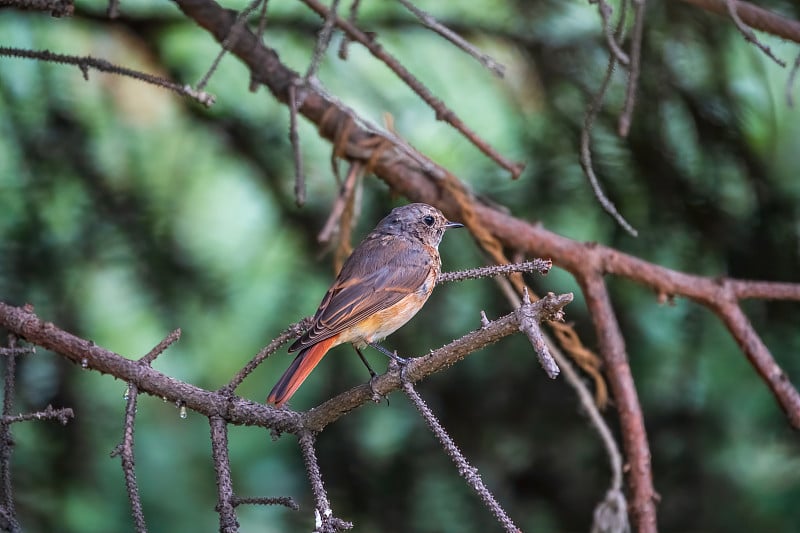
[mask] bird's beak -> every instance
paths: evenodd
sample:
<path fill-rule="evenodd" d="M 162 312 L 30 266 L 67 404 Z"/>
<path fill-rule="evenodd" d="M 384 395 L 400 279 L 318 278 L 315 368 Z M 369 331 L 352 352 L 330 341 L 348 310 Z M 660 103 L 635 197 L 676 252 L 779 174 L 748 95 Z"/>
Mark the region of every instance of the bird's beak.
<path fill-rule="evenodd" d="M 460 223 L 448 221 L 444 226 L 446 230 L 447 229 L 459 228 L 464 227 L 464 225 Z"/>

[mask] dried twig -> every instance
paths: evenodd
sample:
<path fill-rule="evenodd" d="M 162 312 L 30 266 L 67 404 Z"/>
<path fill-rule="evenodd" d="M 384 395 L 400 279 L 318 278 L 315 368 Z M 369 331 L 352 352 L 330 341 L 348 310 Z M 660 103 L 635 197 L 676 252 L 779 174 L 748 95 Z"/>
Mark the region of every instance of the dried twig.
<path fill-rule="evenodd" d="M 127 491 L 135 527 L 136 533 L 146 533 L 147 529 L 135 474 L 134 443 L 134 430 L 137 407 L 138 388 L 135 384 L 129 383 L 125 393 L 126 405 L 125 418 L 122 442 L 112 451 L 111 456 L 120 456 Z"/>
<path fill-rule="evenodd" d="M 347 175 L 341 186 L 325 224 L 317 237 L 318 242 L 325 244 L 330 242 L 338 226 L 346 207 L 351 200 L 355 190 L 357 181 L 363 170 L 363 166 L 359 161 L 355 161 L 351 164 Z"/>
<path fill-rule="evenodd" d="M 333 514 L 322 479 L 314 447 L 315 441 L 315 434 L 310 431 L 304 431 L 299 434 L 299 443 L 315 502 L 315 533 L 332 533 L 353 528 L 353 524 L 337 518 Z"/>
<path fill-rule="evenodd" d="M 526 287 L 523 293 L 523 302 L 521 306 L 517 308 L 516 312 L 518 316 L 520 331 L 526 334 L 537 356 L 542 367 L 549 378 L 554 379 L 559 375 L 560 371 L 548 348 L 547 344 L 539 325 L 542 317 L 535 316 L 531 307 L 531 301 Z M 563 311 L 559 310 L 557 316 L 550 319 L 562 320 Z"/>
<path fill-rule="evenodd" d="M 299 106 L 297 90 L 297 85 L 293 83 L 288 87 L 290 116 L 289 129 L 289 137 L 292 148 L 295 172 L 295 202 L 298 207 L 302 207 L 305 203 L 306 191 L 304 171 L 298 131 L 297 130 L 297 111 Z"/>
<path fill-rule="evenodd" d="M 441 36 L 477 60 L 499 78 L 504 78 L 505 66 L 496 61 L 490 56 L 482 52 L 459 35 L 440 23 L 431 15 L 408 0 L 398 0 L 402 5 L 416 16 L 425 26 Z"/>
<path fill-rule="evenodd" d="M 640 403 L 626 353 L 624 340 L 614 313 L 605 283 L 599 273 L 589 273 L 578 277 L 583 290 L 588 308 L 594 324 L 600 350 L 606 364 L 606 375 L 610 384 L 620 417 L 621 431 L 629 469 L 629 481 L 631 489 L 630 504 L 630 512 L 638 530 L 643 533 L 657 532 L 655 507 L 656 495 L 653 485 L 651 465 L 651 456 Z"/>
<path fill-rule="evenodd" d="M 222 59 L 236 42 L 246 23 L 247 18 L 258 6 L 263 0 L 252 0 L 252 2 L 243 10 L 237 14 L 235 21 L 231 27 L 229 33 L 222 42 L 222 47 L 210 66 L 197 85 L 197 90 L 203 90 L 217 69 Z"/>
<path fill-rule="evenodd" d="M 0 47 L 0 56 L 17 57 L 77 66 L 82 72 L 84 79 L 88 80 L 88 75 L 90 68 L 103 72 L 125 76 L 157 86 L 191 98 L 206 106 L 211 106 L 214 102 L 215 97 L 201 90 L 196 90 L 187 84 L 182 86 L 162 78 L 149 74 L 115 65 L 107 61 L 87 56 L 82 57 L 53 53 L 47 50 L 39 51 L 21 49 L 10 47 Z"/>
<path fill-rule="evenodd" d="M 142 364 L 149 365 L 162 353 L 171 345 L 175 342 L 180 339 L 182 332 L 179 327 L 171 332 L 161 341 L 147 354 L 138 360 Z"/>
<path fill-rule="evenodd" d="M 589 181 L 595 196 L 605 211 L 611 215 L 621 227 L 634 237 L 638 235 L 637 230 L 621 215 L 612 201 L 605 195 L 594 170 L 591 148 L 591 134 L 596 117 L 599 112 L 614 71 L 617 60 L 613 55 L 609 58 L 609 62 L 605 76 L 597 93 L 587 109 L 580 138 L 580 163 L 583 171 Z"/>
<path fill-rule="evenodd" d="M 626 90 L 626 96 L 623 110 L 619 118 L 618 128 L 618 132 L 621 137 L 627 137 L 629 132 L 636 100 L 636 94 L 638 90 L 638 83 L 641 67 L 641 55 L 644 26 L 645 0 L 631 0 L 634 7 L 634 22 L 630 56 L 629 73 L 628 82 Z"/>
<path fill-rule="evenodd" d="M 450 457 L 457 467 L 459 474 L 478 495 L 502 526 L 507 533 L 517 533 L 521 531 L 514 523 L 484 483 L 476 468 L 471 465 L 424 401 L 419 395 L 410 382 L 403 382 L 403 390 L 442 446 L 446 454 Z"/>
<path fill-rule="evenodd" d="M 766 55 L 776 63 L 782 67 L 786 68 L 786 63 L 775 56 L 770 47 L 766 45 L 758 39 L 752 29 L 745 24 L 739 16 L 737 12 L 737 4 L 736 0 L 725 0 L 728 13 L 730 17 L 741 34 L 744 36 L 745 40 L 756 46 Z"/>
<path fill-rule="evenodd" d="M 630 58 L 622 49 L 615 34 L 616 33 L 611 23 L 611 15 L 613 10 L 606 0 L 589 0 L 589 3 L 597 3 L 599 12 L 601 16 L 603 29 L 609 49 L 614 59 L 624 66 L 628 66 L 630 62 Z M 622 3 L 624 13 L 624 8 L 627 0 Z M 621 22 L 624 17 L 620 17 Z"/>
<path fill-rule="evenodd" d="M 311 325 L 312 321 L 311 317 L 307 317 L 295 323 L 290 325 L 265 347 L 256 354 L 256 356 L 241 369 L 221 391 L 232 392 L 239 386 L 250 373 L 256 369 L 258 365 L 275 352 L 284 344 L 290 340 L 298 337 L 308 329 Z"/>
<path fill-rule="evenodd" d="M 445 120 L 460 132 L 479 149 L 503 168 L 509 171 L 514 178 L 518 178 L 524 168 L 523 164 L 510 162 L 474 132 L 450 109 L 441 100 L 436 97 L 397 60 L 366 34 L 346 20 L 335 17 L 336 25 L 344 31 L 354 40 L 362 44 L 377 58 L 385 64 L 424 101 L 435 111 L 437 120 Z M 301 0 L 323 18 L 329 17 L 330 11 L 317 0 Z"/>
<path fill-rule="evenodd" d="M 350 24 L 355 25 L 357 21 L 358 12 L 360 5 L 360 0 L 352 0 L 347 20 Z M 348 56 L 348 47 L 351 40 L 350 36 L 344 33 L 338 54 L 341 60 L 346 60 Z"/>
<path fill-rule="evenodd" d="M 438 277 L 436 283 L 438 284 L 442 283 L 506 275 L 513 273 L 524 272 L 538 272 L 543 275 L 546 275 L 552 267 L 552 260 L 537 259 L 520 263 L 482 267 L 462 271 L 441 273 Z"/>
<path fill-rule="evenodd" d="M 228 450 L 227 422 L 221 417 L 213 416 L 209 418 L 211 437 L 212 455 L 218 492 L 216 509 L 219 515 L 219 533 L 237 533 L 239 526 L 235 511 L 234 495 Z"/>
<path fill-rule="evenodd" d="M 800 43 L 800 21 L 793 20 L 746 1 L 734 0 L 737 14 L 745 24 L 751 28 L 765 32 L 796 43 Z M 727 3 L 731 0 L 681 0 L 688 3 L 723 16 L 729 16 Z"/>
<path fill-rule="evenodd" d="M 324 23 L 318 35 L 314 51 L 309 66 L 303 80 L 307 83 L 316 76 L 322 57 L 329 47 L 337 15 L 338 7 L 340 0 L 332 0 L 331 5 L 324 17 Z"/>
<path fill-rule="evenodd" d="M 248 504 L 253 505 L 280 505 L 296 511 L 300 508 L 294 499 L 290 497 L 251 497 L 243 498 L 233 495 L 232 502 L 234 506 L 244 505 Z"/>

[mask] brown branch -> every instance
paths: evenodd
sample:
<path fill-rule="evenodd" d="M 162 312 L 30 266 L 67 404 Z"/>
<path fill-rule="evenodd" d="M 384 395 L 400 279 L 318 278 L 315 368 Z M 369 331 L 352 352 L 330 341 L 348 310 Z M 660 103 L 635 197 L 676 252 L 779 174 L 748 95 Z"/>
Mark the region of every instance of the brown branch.
<path fill-rule="evenodd" d="M 423 418 L 430 429 L 442 446 L 445 452 L 451 459 L 457 467 L 459 474 L 478 495 L 486 506 L 502 526 L 507 533 L 521 533 L 521 531 L 514 523 L 484 483 L 477 469 L 470 464 L 456 444 L 424 401 L 409 382 L 403 382 L 403 391 Z"/>
<path fill-rule="evenodd" d="M 296 511 L 299 510 L 299 506 L 292 497 L 247 497 L 243 498 L 234 495 L 232 499 L 233 506 L 236 506 L 248 504 L 253 505 L 280 505 Z"/>
<path fill-rule="evenodd" d="M 607 90 L 613 75 L 617 61 L 616 56 L 612 55 L 609 60 L 605 75 L 600 87 L 587 108 L 580 137 L 580 165 L 592 188 L 594 195 L 605 211 L 615 219 L 618 224 L 634 237 L 638 236 L 637 230 L 621 215 L 612 201 L 605 195 L 594 170 L 591 147 L 591 134 L 595 120 L 601 108 Z"/>
<path fill-rule="evenodd" d="M 135 474 L 134 441 L 134 430 L 137 407 L 138 390 L 135 384 L 129 383 L 125 394 L 126 406 L 123 439 L 111 454 L 111 457 L 120 456 L 122 468 L 125 480 L 126 489 L 131 507 L 136 533 L 146 533 L 147 529 Z M 155 349 L 145 356 L 141 361 L 154 353 Z M 166 343 L 162 341 L 159 346 Z M 167 343 L 162 350 L 167 348 Z"/>
<path fill-rule="evenodd" d="M 56 420 L 62 425 L 66 425 L 70 419 L 74 417 L 74 411 L 70 408 L 63 408 L 55 409 L 49 404 L 43 411 L 39 411 L 11 416 L 7 415 L 3 415 L 1 419 L 3 424 L 11 424 L 28 421 L 39 420 Z"/>
<path fill-rule="evenodd" d="M 165 79 L 149 74 L 116 65 L 104 60 L 85 56 L 81 57 L 54 53 L 47 50 L 38 51 L 21 49 L 10 47 L 0 47 L 0 56 L 14 57 L 77 66 L 82 72 L 84 79 L 88 80 L 88 75 L 90 68 L 103 72 L 125 76 L 157 86 L 191 98 L 206 106 L 211 106 L 214 102 L 214 96 L 200 90 L 194 90 L 188 85 L 180 85 Z"/>
<path fill-rule="evenodd" d="M 213 416 L 209 418 L 211 435 L 212 457 L 216 477 L 217 491 L 218 495 L 216 509 L 219 515 L 219 533 L 236 533 L 239 529 L 239 524 L 236 517 L 233 488 L 228 450 L 227 422 L 221 417 Z"/>
<path fill-rule="evenodd" d="M 453 44 L 474 58 L 498 77 L 503 79 L 505 71 L 505 66 L 496 61 L 488 55 L 482 52 L 459 35 L 440 23 L 431 15 L 408 0 L 398 0 L 401 4 L 418 18 L 422 23 L 425 26 Z"/>
<path fill-rule="evenodd" d="M 307 84 L 311 79 L 315 77 L 322 59 L 322 57 L 329 46 L 337 16 L 338 6 L 341 0 L 332 0 L 330 8 L 327 9 L 327 13 L 323 15 L 323 25 L 319 32 L 312 57 L 307 71 L 304 77 L 304 84 Z"/>
<path fill-rule="evenodd" d="M 55 352 L 80 365 L 134 384 L 139 391 L 185 406 L 208 417 L 219 416 L 231 423 L 239 425 L 255 425 L 283 432 L 298 432 L 301 428 L 301 417 L 297 413 L 277 409 L 228 394 L 209 391 L 175 379 L 137 361 L 131 360 L 73 335 L 39 319 L 29 308 L 19 308 L 0 302 L 0 326 L 32 343 Z"/>
<path fill-rule="evenodd" d="M 334 533 L 344 530 L 352 529 L 353 524 L 337 518 L 333 514 L 322 479 L 314 447 L 316 438 L 314 433 L 310 431 L 303 431 L 298 435 L 299 443 L 315 502 L 315 532 L 322 533 Z"/>
<path fill-rule="evenodd" d="M 549 350 L 539 324 L 540 322 L 535 315 L 531 314 L 531 302 L 527 287 L 525 287 L 523 293 L 523 305 L 516 310 L 519 322 L 519 328 L 528 338 L 537 355 L 539 361 L 542 367 L 549 378 L 554 379 L 559 375 L 560 370 Z M 563 309 L 550 320 L 563 321 Z"/>
<path fill-rule="evenodd" d="M 409 362 L 404 368 L 405 381 L 415 383 L 458 362 L 470 354 L 496 342 L 505 337 L 519 331 L 519 318 L 517 313 L 512 312 L 444 346 L 425 355 L 411 358 Z M 382 397 L 403 387 L 399 369 L 393 369 L 388 372 L 375 378 L 368 384 L 361 385 L 330 399 L 319 406 L 303 413 L 303 425 L 310 430 L 320 431 L 352 410 L 371 401 L 375 395 Z M 549 295 L 538 301 L 530 304 L 531 314 L 539 320 L 547 320 L 558 314 L 565 305 L 572 301 L 572 293 L 560 295 Z"/>
<path fill-rule="evenodd" d="M 524 168 L 523 164 L 509 161 L 473 131 L 451 110 L 442 101 L 436 97 L 395 58 L 383 49 L 382 46 L 348 21 L 335 16 L 336 25 L 345 32 L 354 40 L 366 47 L 374 56 L 385 64 L 424 101 L 435 111 L 437 120 L 444 120 L 455 128 L 480 150 L 503 168 L 509 171 L 514 179 L 519 177 Z M 323 18 L 328 18 L 330 11 L 317 0 L 301 0 Z M 180 5 L 184 5 L 185 0 L 176 0 Z"/>
<path fill-rule="evenodd" d="M 800 430 L 800 396 L 786 374 L 776 362 L 759 336 L 756 332 L 736 301 L 732 299 L 718 301 L 716 308 L 723 322 L 760 376 L 765 381 L 788 418 L 793 427 Z"/>
<path fill-rule="evenodd" d="M 737 2 L 734 0 L 726 0 L 726 8 L 730 17 L 739 31 L 744 37 L 746 41 L 754 45 L 762 51 L 766 55 L 781 67 L 786 67 L 786 63 L 775 56 L 770 47 L 761 42 L 756 36 L 754 32 L 742 21 L 737 12 Z"/>
<path fill-rule="evenodd" d="M 255 355 L 256 356 L 236 374 L 226 386 L 220 390 L 231 394 L 244 380 L 253 371 L 267 358 L 274 353 L 283 345 L 289 341 L 300 336 L 311 326 L 312 322 L 311 317 L 306 317 L 300 321 L 289 326 L 272 341 Z"/>
<path fill-rule="evenodd" d="M 623 337 L 616 319 L 605 284 L 599 271 L 578 278 L 583 290 L 588 308 L 594 324 L 599 346 L 606 365 L 606 374 L 615 399 L 619 415 L 623 442 L 626 451 L 631 493 L 629 507 L 633 522 L 640 533 L 656 532 L 655 492 L 652 479 L 651 458 L 642 412 L 630 367 L 627 358 Z"/>
<path fill-rule="evenodd" d="M 318 242 L 322 244 L 326 244 L 330 242 L 340 223 L 340 221 L 347 205 L 351 202 L 359 176 L 363 174 L 363 165 L 358 161 L 354 161 L 350 166 L 347 176 L 341 186 L 338 194 L 334 202 L 327 220 L 317 237 Z"/>
<path fill-rule="evenodd" d="M 793 20 L 748 2 L 740 0 L 734 0 L 736 12 L 744 24 L 752 28 L 789 40 L 800 43 L 800 21 Z M 723 16 L 728 16 L 727 0 L 679 0 Z"/>
<path fill-rule="evenodd" d="M 464 271 L 451 272 L 441 273 L 436 280 L 437 284 L 473 279 L 506 275 L 513 273 L 538 271 L 541 275 L 546 275 L 552 267 L 552 260 L 535 259 L 527 262 L 502 265 L 495 265 L 471 269 Z"/>
<path fill-rule="evenodd" d="M 17 520 L 13 494 L 12 471 L 11 457 L 14 444 L 10 429 L 12 421 L 8 420 L 12 413 L 15 393 L 16 376 L 17 336 L 12 333 L 9 337 L 8 346 L 8 352 L 5 356 L 4 383 L 2 414 L 2 420 L 0 420 L 0 507 L 2 511 L 0 523 L 5 530 L 16 532 L 21 531 L 21 527 Z"/>
<path fill-rule="evenodd" d="M 24 10 L 43 11 L 49 12 L 51 16 L 56 17 L 72 16 L 74 11 L 74 4 L 72 0 L 0 0 L 0 7 L 13 7 Z"/>

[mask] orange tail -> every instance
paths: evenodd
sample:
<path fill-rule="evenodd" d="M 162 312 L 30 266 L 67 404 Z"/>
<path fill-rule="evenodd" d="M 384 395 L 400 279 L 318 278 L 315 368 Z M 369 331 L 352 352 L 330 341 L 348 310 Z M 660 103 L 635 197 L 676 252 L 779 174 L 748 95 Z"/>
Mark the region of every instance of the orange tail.
<path fill-rule="evenodd" d="M 278 407 L 288 401 L 335 342 L 336 336 L 324 340 L 300 351 L 294 360 L 273 388 L 268 397 L 267 401 Z"/>

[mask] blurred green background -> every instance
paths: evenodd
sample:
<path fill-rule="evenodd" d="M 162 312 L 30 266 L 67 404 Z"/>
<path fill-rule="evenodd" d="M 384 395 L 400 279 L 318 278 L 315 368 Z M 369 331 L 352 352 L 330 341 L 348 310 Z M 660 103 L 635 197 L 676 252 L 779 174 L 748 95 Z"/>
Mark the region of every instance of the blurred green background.
<path fill-rule="evenodd" d="M 128 357 L 141 357 L 173 328 L 182 327 L 184 337 L 154 364 L 161 372 L 206 388 L 218 388 L 285 326 L 313 312 L 332 278 L 331 256 L 315 241 L 338 190 L 328 163 L 331 148 L 306 121 L 299 126 L 309 193 L 306 207 L 296 208 L 287 111 L 263 89 L 251 94 L 247 70 L 227 56 L 208 86 L 218 102 L 209 110 L 138 81 L 91 72 L 87 83 L 77 68 L 0 57 L 0 300 L 18 305 L 32 303 L 42 318 Z M 633 239 L 611 221 L 595 201 L 578 164 L 578 138 L 586 106 L 605 72 L 607 58 L 596 7 L 585 2 L 419 2 L 508 67 L 505 81 L 494 78 L 475 61 L 417 24 L 397 3 L 366 2 L 359 20 L 426 85 L 507 157 L 528 163 L 520 181 L 511 179 L 441 121 L 380 63 L 354 44 L 347 62 L 336 57 L 339 35 L 322 63 L 320 80 L 330 92 L 376 123 L 389 111 L 398 133 L 476 190 L 521 216 L 578 241 L 597 241 L 658 264 L 699 274 L 800 282 L 800 114 L 785 101 L 788 74 L 743 40 L 728 21 L 677 2 L 648 3 L 641 85 L 630 139 L 614 135 L 626 79 L 618 71 L 595 131 L 595 164 L 604 188 L 641 236 Z M 660 306 L 651 290 L 613 278 L 610 285 L 646 417 L 662 531 L 800 531 L 800 444 L 777 405 L 716 317 L 685 299 Z M 570 387 L 545 377 L 524 339 L 517 335 L 422 383 L 418 388 L 519 526 L 526 531 L 589 531 L 593 509 L 610 483 L 607 460 Z M 108 455 L 122 437 L 125 383 L 76 367 L 42 350 L 21 361 L 16 409 L 71 406 L 77 417 L 66 427 L 46 422 L 15 424 L 14 478 L 18 511 L 26 531 L 99 533 L 133 531 L 119 462 Z M 500 530 L 401 394 L 387 404 L 365 406 L 328 428 L 318 439 L 318 456 L 336 515 L 356 523 L 356 531 L 479 532 Z M 78 1 L 74 18 L 64 19 L 6 9 L 0 11 L 1 44 L 96 57 L 195 84 L 212 62 L 219 46 L 168 2 L 123 0 L 120 20 L 108 22 L 103 2 Z M 217 530 L 216 493 L 206 419 L 192 413 L 182 421 L 173 405 L 142 396 L 136 426 L 137 475 L 150 531 L 175 533 Z M 242 532 L 310 531 L 313 505 L 294 436 L 272 440 L 265 430 L 231 427 L 232 476 L 239 496 L 293 496 L 303 510 L 243 506 L 237 510 Z M 479 326 L 480 309 L 493 318 L 510 310 L 492 280 L 440 286 L 420 314 L 385 343 L 402 354 L 421 354 Z M 746 312 L 794 383 L 800 383 L 800 306 L 796 303 L 747 301 Z M 305 72 L 320 21 L 298 3 L 270 1 L 266 40 L 289 66 Z M 352 349 L 341 347 L 323 362 L 291 401 L 303 410 L 368 378 Z M 577 298 L 566 310 L 588 347 L 595 347 L 594 334 L 575 281 L 557 267 L 549 276 L 528 279 L 539 292 L 575 291 Z M 403 203 L 380 180 L 365 178 L 356 241 L 392 207 Z M 451 232 L 441 246 L 445 271 L 485 264 L 467 232 Z M 237 391 L 260 402 L 291 359 L 283 350 L 263 364 Z M 779 57 L 792 62 L 798 47 L 762 36 Z M 792 2 L 766 2 L 767 6 L 798 20 L 800 7 Z M 384 369 L 383 355 L 369 353 L 375 369 Z M 606 417 L 617 428 L 613 406 Z"/>

